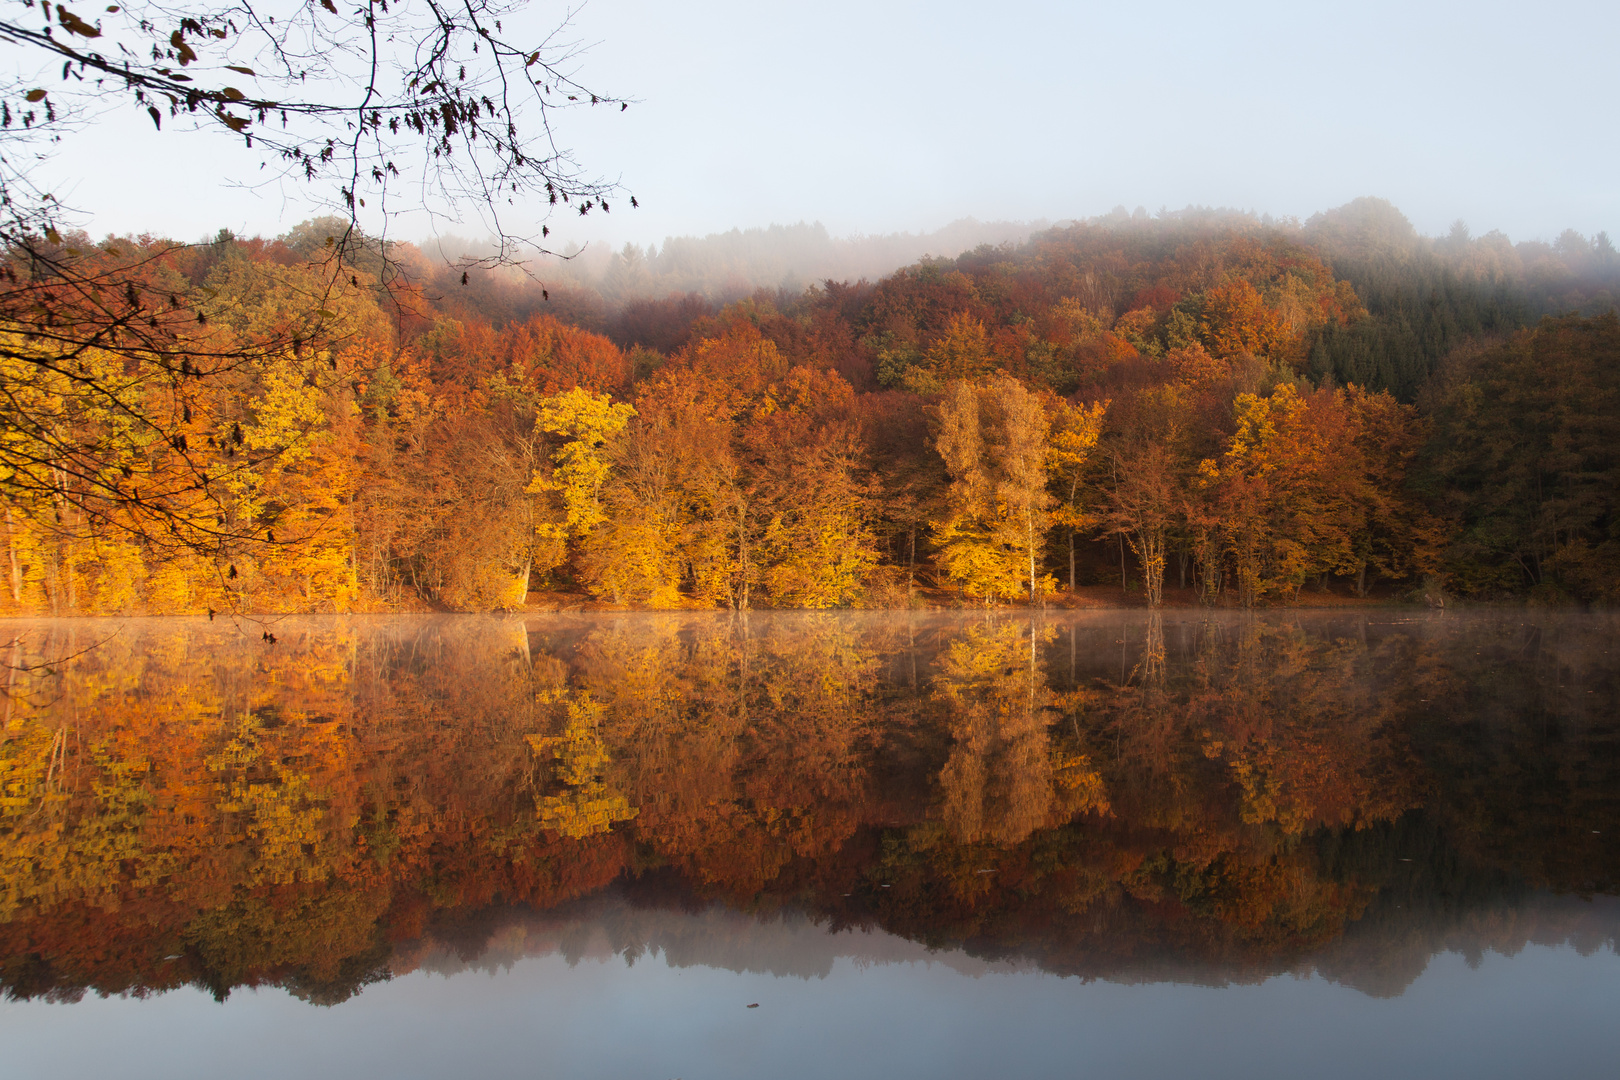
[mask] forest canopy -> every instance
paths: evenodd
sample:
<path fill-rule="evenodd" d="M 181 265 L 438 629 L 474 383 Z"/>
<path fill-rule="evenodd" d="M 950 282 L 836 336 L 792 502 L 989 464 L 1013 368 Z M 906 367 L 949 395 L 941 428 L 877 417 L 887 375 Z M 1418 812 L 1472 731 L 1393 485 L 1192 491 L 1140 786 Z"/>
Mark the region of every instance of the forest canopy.
<path fill-rule="evenodd" d="M 862 280 L 752 292 L 725 244 L 688 243 L 659 276 L 662 297 L 581 275 L 546 287 L 512 267 L 450 267 L 399 241 L 345 243 L 337 276 L 329 240 L 353 223 L 322 218 L 270 239 L 219 234 L 206 244 L 64 235 L 83 265 L 140 285 L 128 321 L 185 318 L 187 348 L 167 347 L 159 378 L 131 378 L 127 351 L 9 328 L 7 420 L 0 456 L 8 563 L 0 610 L 16 613 L 518 609 L 542 592 L 581 602 L 659 607 L 1048 603 L 1106 586 L 1140 601 L 1254 605 L 1313 592 L 1612 601 L 1620 591 L 1620 522 L 1616 510 L 1620 258 L 1605 235 L 1513 244 L 1499 234 L 1422 239 L 1390 204 L 1367 198 L 1299 223 L 1214 211 L 1103 216 Z M 108 301 L 87 291 L 53 299 L 61 312 Z M 7 272 L 26 280 L 32 268 L 14 252 Z M 133 433 L 131 415 L 165 420 Z"/>

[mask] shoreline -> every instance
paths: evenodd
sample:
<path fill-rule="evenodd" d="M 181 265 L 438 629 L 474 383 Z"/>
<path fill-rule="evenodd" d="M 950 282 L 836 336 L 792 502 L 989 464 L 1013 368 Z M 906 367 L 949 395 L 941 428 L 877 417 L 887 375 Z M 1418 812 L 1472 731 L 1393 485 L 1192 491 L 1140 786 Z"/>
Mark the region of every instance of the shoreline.
<path fill-rule="evenodd" d="M 1456 602 L 1440 607 L 1392 597 L 1350 598 L 1327 596 L 1313 602 L 1261 603 L 1247 609 L 1237 604 L 1202 605 L 1195 602 L 1168 602 L 1155 609 L 1142 602 L 1110 602 L 1084 597 L 1080 602 L 1056 600 L 1039 607 L 1020 602 L 991 605 L 937 602 L 906 605 L 832 608 L 754 607 L 739 612 L 729 608 L 698 606 L 657 608 L 581 600 L 531 602 L 521 609 L 470 611 L 407 609 L 327 611 L 219 611 L 212 618 L 205 613 L 25 614 L 0 614 L 0 623 L 87 622 L 114 620 L 241 620 L 266 623 L 309 618 L 404 618 L 473 617 L 516 619 L 544 616 L 659 615 L 671 616 L 732 615 L 900 615 L 943 616 L 1020 615 L 1125 612 L 1185 615 L 1196 612 L 1221 615 L 1290 613 L 1431 612 L 1533 611 L 1568 614 L 1602 613 L 1611 609 L 1577 604 L 1547 604 L 1513 600 Z"/>

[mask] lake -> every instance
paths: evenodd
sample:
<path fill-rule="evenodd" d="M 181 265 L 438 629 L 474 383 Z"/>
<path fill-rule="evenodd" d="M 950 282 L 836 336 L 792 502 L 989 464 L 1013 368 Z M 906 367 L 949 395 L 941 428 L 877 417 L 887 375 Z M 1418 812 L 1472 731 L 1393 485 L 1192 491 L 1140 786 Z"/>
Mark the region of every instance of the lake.
<path fill-rule="evenodd" d="M 669 614 L 0 622 L 6 693 L 0 763 L 0 1075 L 23 1077 L 1136 1077 L 1609 1075 L 1620 1055 L 1620 617 L 1530 610 L 1427 613 L 1392 608 L 1341 612 Z"/>

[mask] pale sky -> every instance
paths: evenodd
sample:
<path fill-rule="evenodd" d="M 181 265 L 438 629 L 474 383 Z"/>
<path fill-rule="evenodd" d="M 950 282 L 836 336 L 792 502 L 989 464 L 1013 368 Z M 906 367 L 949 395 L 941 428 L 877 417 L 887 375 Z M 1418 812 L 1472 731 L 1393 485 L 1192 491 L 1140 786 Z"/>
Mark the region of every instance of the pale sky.
<path fill-rule="evenodd" d="M 574 36 L 593 45 L 581 68 L 586 83 L 640 101 L 627 112 L 578 113 L 563 129 L 581 161 L 638 196 L 641 211 L 619 200 L 609 219 L 560 220 L 564 240 L 659 242 L 666 236 L 818 220 L 835 235 L 932 230 L 958 218 L 1052 221 L 1136 208 L 1228 207 L 1302 218 L 1365 194 L 1389 198 L 1429 235 L 1463 218 L 1476 234 L 1499 228 L 1516 240 L 1553 237 L 1565 227 L 1620 236 L 1620 142 L 1614 138 L 1614 102 L 1620 99 L 1620 4 L 1552 0 L 1542 3 L 1160 3 L 910 3 L 840 0 L 788 5 L 721 0 L 595 0 L 576 15 Z M 225 137 L 152 134 L 142 115 L 124 115 L 71 141 L 52 166 L 59 194 L 92 214 L 92 232 L 147 230 L 193 240 L 222 227 L 274 235 L 312 213 L 309 206 L 228 186 L 255 177 L 257 162 Z M 549 28 L 563 9 L 535 3 L 507 23 Z M 392 235 L 422 239 L 427 223 L 403 219 Z M 441 231 L 478 236 L 484 229 L 470 220 Z"/>

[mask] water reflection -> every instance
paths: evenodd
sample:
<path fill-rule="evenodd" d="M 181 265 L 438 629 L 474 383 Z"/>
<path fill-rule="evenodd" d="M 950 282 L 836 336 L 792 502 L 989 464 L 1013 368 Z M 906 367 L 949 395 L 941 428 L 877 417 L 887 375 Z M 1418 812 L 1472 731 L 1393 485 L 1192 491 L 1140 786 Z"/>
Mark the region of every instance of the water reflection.
<path fill-rule="evenodd" d="M 323 1004 L 420 965 L 561 946 L 581 918 L 618 928 L 603 940 L 620 955 L 730 956 L 740 924 L 885 931 L 926 947 L 958 947 L 981 960 L 1093 977 L 1247 980 L 1311 969 L 1375 994 L 1399 994 L 1439 949 L 1512 951 L 1531 941 L 1613 946 L 1617 908 L 1579 898 L 1615 893 L 1620 812 L 1620 693 L 1611 616 L 1217 617 L 1116 613 L 1096 617 L 658 616 L 311 620 L 262 629 L 188 620 L 6 624 L 0 638 L 11 656 L 0 745 L 0 981 L 18 999 L 202 986 L 221 998 L 240 986 L 278 985 Z"/>

